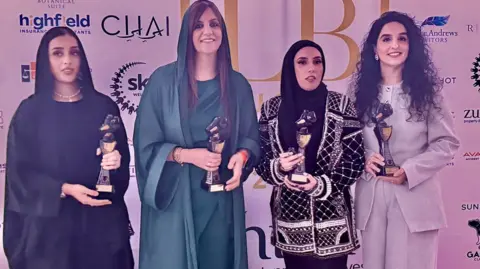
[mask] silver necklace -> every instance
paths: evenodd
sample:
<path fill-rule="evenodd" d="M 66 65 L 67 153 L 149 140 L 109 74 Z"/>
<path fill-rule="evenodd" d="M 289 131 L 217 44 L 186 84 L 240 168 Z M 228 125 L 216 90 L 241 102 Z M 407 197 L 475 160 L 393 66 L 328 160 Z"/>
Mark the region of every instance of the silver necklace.
<path fill-rule="evenodd" d="M 63 95 L 60 94 L 55 91 L 54 90 L 54 94 L 64 99 L 66 99 L 70 102 L 74 101 L 72 99 L 72 98 L 78 95 L 81 91 L 80 88 L 75 94 L 67 96 Z"/>

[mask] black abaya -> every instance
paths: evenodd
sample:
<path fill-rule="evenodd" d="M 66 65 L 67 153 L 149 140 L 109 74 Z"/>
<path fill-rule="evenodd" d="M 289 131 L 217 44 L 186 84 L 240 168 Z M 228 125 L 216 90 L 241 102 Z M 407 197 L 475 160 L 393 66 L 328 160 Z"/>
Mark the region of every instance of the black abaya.
<path fill-rule="evenodd" d="M 95 154 L 101 135 L 99 128 L 108 114 L 119 115 L 118 107 L 110 98 L 97 92 L 91 92 L 84 95 L 80 101 L 70 103 L 57 101 L 37 95 L 25 99 L 20 105 L 12 119 L 8 134 L 7 149 L 6 183 L 4 227 L 4 249 L 11 269 L 133 269 L 133 258 L 129 240 L 129 222 L 127 209 L 123 197 L 129 185 L 129 167 L 130 157 L 125 128 L 122 123 L 121 127 L 115 134 L 117 141 L 117 148 L 122 156 L 120 168 L 111 172 L 111 179 L 116 191 L 111 205 L 96 207 L 83 205 L 71 197 L 60 198 L 62 183 L 80 184 L 94 190 L 99 175 L 101 158 Z"/>

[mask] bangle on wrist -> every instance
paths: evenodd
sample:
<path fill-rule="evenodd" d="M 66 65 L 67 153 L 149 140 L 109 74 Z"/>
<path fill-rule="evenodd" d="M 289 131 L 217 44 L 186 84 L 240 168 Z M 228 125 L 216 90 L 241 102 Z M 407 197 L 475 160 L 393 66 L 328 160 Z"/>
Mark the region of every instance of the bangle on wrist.
<path fill-rule="evenodd" d="M 242 157 L 243 161 L 244 166 L 248 160 L 248 152 L 245 150 L 241 150 L 237 153 L 240 153 Z"/>
<path fill-rule="evenodd" d="M 62 185 L 61 190 L 60 198 L 66 198 L 67 194 L 66 196 L 64 189 L 65 185 Z"/>
<path fill-rule="evenodd" d="M 183 166 L 183 160 L 182 162 L 180 154 L 183 149 L 180 147 L 176 147 L 173 152 L 173 160 L 178 163 L 182 166 Z"/>

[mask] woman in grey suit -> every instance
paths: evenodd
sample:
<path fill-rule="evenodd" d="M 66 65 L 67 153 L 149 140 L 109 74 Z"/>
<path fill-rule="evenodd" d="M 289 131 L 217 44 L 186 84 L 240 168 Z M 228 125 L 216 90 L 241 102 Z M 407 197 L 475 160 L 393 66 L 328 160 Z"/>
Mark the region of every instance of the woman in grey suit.
<path fill-rule="evenodd" d="M 359 116 L 365 125 L 363 130 L 366 155 L 365 172 L 357 183 L 355 199 L 357 227 L 362 231 L 364 267 L 370 269 L 429 269 L 436 268 L 436 258 L 439 229 L 447 226 L 437 174 L 454 156 L 460 145 L 455 133 L 452 116 L 440 91 L 441 85 L 430 57 L 430 52 L 419 28 L 409 16 L 396 12 L 387 12 L 373 23 L 363 46 L 358 72 L 354 76 L 354 91 L 356 105 Z M 379 143 L 385 139 L 386 143 Z"/>

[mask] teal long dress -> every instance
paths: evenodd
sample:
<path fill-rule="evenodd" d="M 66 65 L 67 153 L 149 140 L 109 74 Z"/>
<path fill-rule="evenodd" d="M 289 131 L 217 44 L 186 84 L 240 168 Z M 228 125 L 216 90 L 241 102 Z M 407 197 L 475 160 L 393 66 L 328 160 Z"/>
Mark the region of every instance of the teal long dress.
<path fill-rule="evenodd" d="M 191 194 L 195 234 L 197 246 L 197 254 L 199 261 L 199 269 L 221 269 L 233 267 L 233 245 L 234 240 L 233 235 L 232 196 L 230 192 L 218 192 L 210 193 L 201 188 L 201 181 L 206 177 L 206 171 L 193 165 L 190 170 Z M 220 99 L 220 86 L 218 77 L 211 80 L 197 82 L 198 92 L 198 100 L 194 110 L 189 117 L 190 132 L 195 148 L 206 148 L 208 137 L 205 131 L 206 127 L 210 124 L 214 117 L 220 116 L 224 116 L 223 109 Z M 223 154 L 222 159 L 222 163 L 220 167 L 220 176 L 228 174 L 225 168 L 228 163 L 228 158 L 227 154 Z M 225 183 L 228 179 L 223 176 L 222 178 Z"/>
<path fill-rule="evenodd" d="M 225 43 L 228 56 L 223 64 L 228 68 L 226 85 L 229 116 L 231 127 L 230 136 L 223 150 L 220 174 L 225 181 L 232 177 L 232 170 L 225 168 L 232 155 L 243 149 L 249 152 L 250 156 L 242 171 L 240 186 L 230 192 L 208 193 L 199 188 L 205 172 L 189 162 L 183 165 L 167 160 L 168 155 L 177 146 L 184 148 L 206 147 L 206 126 L 223 111 L 219 101 L 219 79 L 201 82 L 198 86 L 199 99 L 193 113 L 189 112 L 187 62 L 188 22 L 191 15 L 188 8 L 182 21 L 177 50 L 177 60 L 156 69 L 150 76 L 141 98 L 136 117 L 133 138 L 135 157 L 136 178 L 141 202 L 141 212 L 139 269 L 248 269 L 243 183 L 258 162 L 260 155 L 258 119 L 251 86 L 244 76 L 231 67 L 227 30 L 222 23 L 222 43 Z"/>

